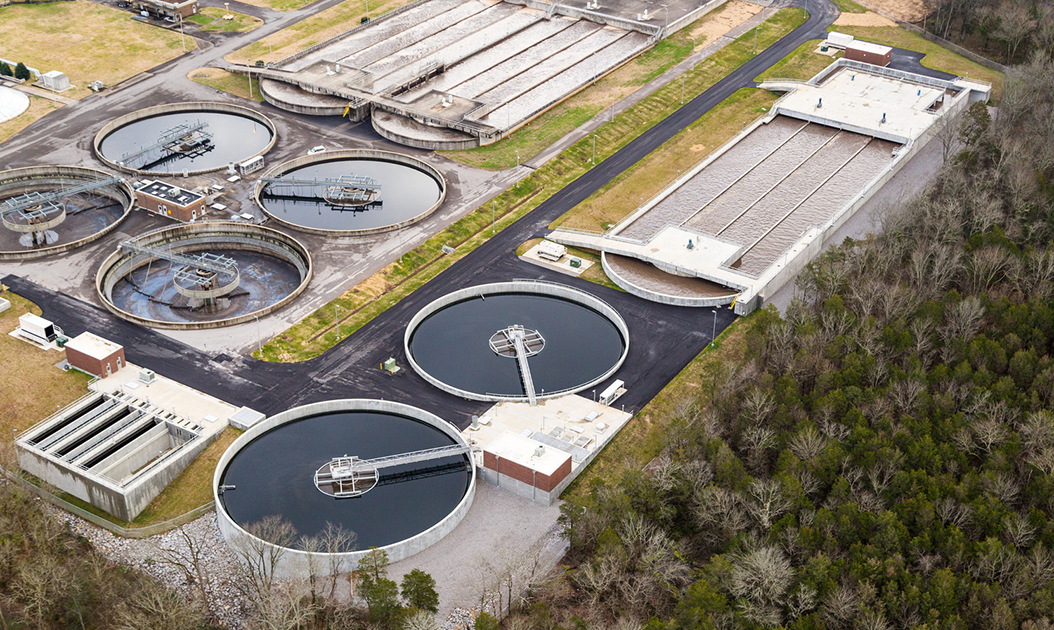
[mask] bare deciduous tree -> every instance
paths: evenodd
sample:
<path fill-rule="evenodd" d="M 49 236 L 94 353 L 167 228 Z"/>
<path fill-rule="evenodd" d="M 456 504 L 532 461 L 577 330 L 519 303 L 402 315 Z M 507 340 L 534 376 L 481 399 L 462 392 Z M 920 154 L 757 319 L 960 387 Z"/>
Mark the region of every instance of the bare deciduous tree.
<path fill-rule="evenodd" d="M 178 569 L 186 581 L 189 589 L 196 594 L 205 610 L 212 611 L 212 603 L 210 593 L 210 579 L 206 563 L 206 544 L 200 537 L 195 535 L 185 526 L 181 526 L 176 531 L 178 538 L 174 544 L 158 545 L 158 549 L 161 561 Z"/>
<path fill-rule="evenodd" d="M 296 532 L 291 523 L 273 515 L 264 518 L 246 528 L 250 536 L 240 537 L 232 544 L 232 548 L 241 561 L 243 572 L 243 579 L 237 582 L 242 593 L 258 606 L 263 605 L 264 599 L 269 601 L 279 563 L 285 554 L 287 549 L 296 539 Z"/>

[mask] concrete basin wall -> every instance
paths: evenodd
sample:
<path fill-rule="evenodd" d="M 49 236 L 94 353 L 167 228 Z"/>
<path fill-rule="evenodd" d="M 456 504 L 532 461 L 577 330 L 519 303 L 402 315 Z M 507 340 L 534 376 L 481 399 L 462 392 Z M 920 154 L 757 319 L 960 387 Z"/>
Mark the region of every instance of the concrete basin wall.
<path fill-rule="evenodd" d="M 404 350 L 411 367 L 425 380 L 434 386 L 453 395 L 472 400 L 487 401 L 529 401 L 527 396 L 480 394 L 456 388 L 436 378 L 427 372 L 414 360 L 409 344 L 413 333 L 424 319 L 441 309 L 454 303 L 479 296 L 503 293 L 527 293 L 562 298 L 588 307 L 602 314 L 614 323 L 624 341 L 623 353 L 612 367 L 596 378 L 579 386 L 555 392 L 546 392 L 535 397 L 539 400 L 553 398 L 588 389 L 606 380 L 620 368 L 629 354 L 629 332 L 625 321 L 615 309 L 602 300 L 588 293 L 562 284 L 532 280 L 516 280 L 514 281 L 479 285 L 452 292 L 432 302 L 420 310 L 410 321 L 404 334 Z"/>
<path fill-rule="evenodd" d="M 351 149 L 347 150 L 328 151 L 314 155 L 302 156 L 277 165 L 262 175 L 254 187 L 253 198 L 260 210 L 270 219 L 281 225 L 298 231 L 325 236 L 362 236 L 382 233 L 397 230 L 415 223 L 430 215 L 444 203 L 447 193 L 447 181 L 441 172 L 423 161 L 405 154 L 377 150 Z M 308 227 L 286 221 L 269 212 L 260 200 L 265 186 L 264 178 L 280 176 L 298 168 L 318 163 L 351 159 L 372 160 L 399 163 L 424 172 L 438 183 L 440 190 L 439 198 L 430 208 L 412 218 L 390 225 L 373 228 L 354 230 L 336 230 Z"/>
<path fill-rule="evenodd" d="M 95 169 L 71 166 L 35 166 L 0 172 L 0 193 L 9 194 L 20 194 L 44 185 L 61 185 L 111 177 L 111 174 Z M 83 238 L 59 245 L 31 250 L 9 251 L 0 251 L 0 260 L 27 260 L 66 252 L 90 243 L 110 233 L 126 218 L 134 208 L 135 195 L 131 185 L 122 180 L 117 186 L 117 196 L 108 195 L 121 203 L 124 207 L 122 214 L 117 220 L 101 230 Z"/>
<path fill-rule="evenodd" d="M 266 549 L 275 550 L 276 574 L 282 578 L 307 577 L 312 566 L 316 573 L 328 574 L 334 566 L 341 573 L 355 570 L 360 559 L 371 550 L 359 550 L 336 554 L 304 551 L 277 547 L 252 535 L 232 519 L 224 507 L 219 491 L 222 474 L 236 454 L 257 437 L 274 428 L 309 416 L 332 412 L 351 411 L 365 411 L 395 414 L 411 418 L 432 426 L 454 439 L 457 444 L 467 446 L 465 439 L 454 426 L 435 415 L 412 406 L 391 401 L 367 399 L 340 399 L 301 406 L 270 417 L 242 434 L 221 457 L 214 472 L 213 489 L 219 528 L 223 537 L 236 553 L 256 555 L 253 550 Z M 476 476 L 474 457 L 468 456 L 472 472 L 468 489 L 459 504 L 443 519 L 428 529 L 414 536 L 380 548 L 387 553 L 390 562 L 396 562 L 420 552 L 438 542 L 458 525 L 468 512 L 474 499 Z"/>
<path fill-rule="evenodd" d="M 118 249 L 103 261 L 96 276 L 96 288 L 99 297 L 105 307 L 119 317 L 152 328 L 184 330 L 216 328 L 243 323 L 278 310 L 291 302 L 305 290 L 313 276 L 313 265 L 307 248 L 294 238 L 276 230 L 259 226 L 229 222 L 184 224 L 147 233 L 135 239 L 137 244 L 147 246 L 168 246 L 176 252 L 201 249 L 205 245 L 218 244 L 227 249 L 245 250 L 272 255 L 284 259 L 296 267 L 302 279 L 298 287 L 286 297 L 268 307 L 234 317 L 204 322 L 169 322 L 137 316 L 116 307 L 111 298 L 115 284 L 133 271 L 149 263 L 152 259 Z"/>
<path fill-rule="evenodd" d="M 125 167 L 105 157 L 100 150 L 103 140 L 115 130 L 136 121 L 161 115 L 189 111 L 201 111 L 226 113 L 247 117 L 265 126 L 271 134 L 271 140 L 262 150 L 251 156 L 245 156 L 245 161 L 264 154 L 272 149 L 277 139 L 277 131 L 275 125 L 269 118 L 254 110 L 240 106 L 217 102 L 183 102 L 149 107 L 118 117 L 102 127 L 96 135 L 93 142 L 93 149 L 96 157 L 110 168 L 139 176 L 180 177 L 182 172 L 176 173 L 172 172 L 141 170 Z M 227 166 L 221 166 L 215 168 L 196 170 L 187 170 L 186 175 L 191 176 L 222 170 Z"/>

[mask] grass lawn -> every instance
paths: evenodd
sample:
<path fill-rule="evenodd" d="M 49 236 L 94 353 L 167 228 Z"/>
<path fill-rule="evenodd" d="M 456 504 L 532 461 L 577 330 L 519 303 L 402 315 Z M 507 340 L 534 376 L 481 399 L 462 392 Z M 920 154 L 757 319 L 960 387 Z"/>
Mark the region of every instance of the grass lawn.
<path fill-rule="evenodd" d="M 64 353 L 51 350 L 46 351 L 8 335 L 18 324 L 18 318 L 25 313 L 41 314 L 39 307 L 22 297 L 9 292 L 2 292 L 0 296 L 11 302 L 11 308 L 0 314 L 0 371 L 3 376 L 4 385 L 0 390 L 0 435 L 5 443 L 12 438 L 12 430 L 23 431 L 56 412 L 58 408 L 74 401 L 88 393 L 87 386 L 91 378 L 82 373 L 74 371 L 65 372 L 54 366 L 65 358 Z"/>
<path fill-rule="evenodd" d="M 258 102 L 263 102 L 263 98 L 259 90 L 259 80 L 253 80 L 251 98 L 249 90 L 249 77 L 228 72 L 224 70 L 213 68 L 202 68 L 188 73 L 188 78 L 199 83 L 231 94 L 242 98 L 251 99 Z"/>
<path fill-rule="evenodd" d="M 199 8 L 198 13 L 190 17 L 185 21 L 196 23 L 203 31 L 247 32 L 255 29 L 263 24 L 263 20 L 252 16 L 232 11 L 230 13 L 234 18 L 226 21 L 223 17 L 226 13 L 223 9 L 212 7 Z"/>
<path fill-rule="evenodd" d="M 925 53 L 925 57 L 921 61 L 922 65 L 929 68 L 991 82 L 993 87 L 992 96 L 993 104 L 1001 100 L 1004 75 L 960 56 L 928 40 L 917 34 L 898 27 L 888 26 L 877 27 L 857 26 L 839 26 L 836 30 L 852 35 L 857 38 L 864 40 Z"/>
<path fill-rule="evenodd" d="M 839 58 L 843 57 L 844 53 L 840 51 L 833 56 L 816 52 L 821 40 L 811 40 L 803 44 L 792 53 L 775 64 L 754 80 L 761 81 L 767 78 L 784 78 L 806 80 L 811 78 Z"/>
<path fill-rule="evenodd" d="M 26 111 L 13 119 L 0 123 L 0 142 L 3 142 L 10 138 L 23 129 L 52 111 L 61 107 L 62 105 L 48 99 L 34 96 L 29 96 L 30 104 Z"/>
<path fill-rule="evenodd" d="M 723 370 L 741 360 L 746 350 L 746 333 L 749 327 L 743 319 L 736 321 L 718 336 L 716 343 L 702 352 L 632 419 L 563 493 L 563 498 L 590 493 L 590 482 L 595 479 L 605 479 L 619 470 L 623 462 L 631 461 L 638 469 L 660 454 L 665 445 L 665 434 L 677 417 L 677 408 L 682 402 L 694 400 L 701 406 L 707 405 L 712 395 L 713 383 Z"/>
<path fill-rule="evenodd" d="M 284 12 L 304 8 L 316 0 L 240 0 L 246 4 Z"/>
<path fill-rule="evenodd" d="M 471 166 L 492 170 L 500 170 L 517 165 L 517 150 L 521 161 L 528 160 L 611 105 L 656 78 L 706 44 L 708 37 L 745 21 L 752 13 L 739 10 L 734 0 L 707 14 L 640 55 L 518 129 L 507 137 L 493 144 L 469 150 L 442 152 L 445 156 Z M 801 12 L 787 9 L 779 12 L 762 27 L 761 35 L 782 32 L 787 26 L 793 24 L 786 32 L 801 24 Z M 680 86 L 678 82 L 676 93 L 670 95 L 680 106 Z M 768 42 L 758 41 L 761 47 L 770 45 L 776 38 Z M 687 99 L 690 87 L 686 82 L 685 93 Z M 692 97 L 699 92 L 691 92 Z"/>
<path fill-rule="evenodd" d="M 277 61 L 358 26 L 361 18 L 366 16 L 366 8 L 368 0 L 347 0 L 339 4 L 225 56 L 226 61 L 239 64 L 252 64 L 259 60 L 266 62 Z M 409 4 L 411 0 L 375 0 L 369 4 L 370 17 L 375 19 L 388 12 L 404 5 Z M 295 5 L 288 8 L 297 8 L 303 5 Z M 286 0 L 275 0 L 282 3 Z"/>
<path fill-rule="evenodd" d="M 778 96 L 765 90 L 741 89 L 645 158 L 628 169 L 577 206 L 552 223 L 551 227 L 561 226 L 598 232 L 604 231 L 632 212 L 674 180 L 679 174 L 688 170 L 708 155 L 713 147 L 717 147 L 741 131 L 744 123 L 748 123 L 765 114 Z"/>
<path fill-rule="evenodd" d="M 142 527 L 170 520 L 212 501 L 212 479 L 219 460 L 226 449 L 244 432 L 229 426 L 167 487 L 138 515 L 131 525 Z"/>
<path fill-rule="evenodd" d="M 832 0 L 840 9 L 844 13 L 853 13 L 860 14 L 865 13 L 869 10 L 851 0 Z"/>
<path fill-rule="evenodd" d="M 611 288 L 620 291 L 625 292 L 622 288 L 618 287 L 604 272 L 601 264 L 600 257 L 597 253 L 572 247 L 567 247 L 567 254 L 585 260 L 595 263 L 581 273 L 579 277 L 599 285 Z M 538 238 L 527 240 L 515 249 L 517 256 L 521 256 L 544 239 Z"/>
<path fill-rule="evenodd" d="M 90 94 L 88 83 L 98 79 L 108 86 L 183 54 L 180 33 L 151 26 L 132 19 L 129 13 L 87 0 L 76 0 L 72 2 L 9 5 L 0 9 L 0 47 L 5 58 L 21 61 L 43 72 L 58 70 L 66 74 L 75 88 L 61 93 L 67 97 L 77 99 Z M 186 37 L 187 50 L 195 48 L 194 38 Z"/>
<path fill-rule="evenodd" d="M 427 241 L 277 336 L 264 346 L 262 358 L 269 361 L 289 362 L 302 361 L 320 355 L 338 342 L 332 315 L 336 306 L 341 317 L 340 331 L 345 337 L 453 264 L 490 236 L 491 204 L 487 202 Z M 589 169 L 592 152 L 592 136 L 579 141 L 494 199 L 499 216 L 497 227 L 502 230 Z M 679 106 L 680 86 L 670 84 L 597 130 L 597 161 L 602 160 L 633 140 Z M 697 67 L 686 88 L 697 94 L 740 64 L 743 57 L 752 55 L 753 33 L 742 37 Z M 787 9 L 779 12 L 762 29 L 758 47 L 769 46 L 801 21 L 801 10 Z M 453 255 L 440 253 L 444 245 L 455 248 Z"/>

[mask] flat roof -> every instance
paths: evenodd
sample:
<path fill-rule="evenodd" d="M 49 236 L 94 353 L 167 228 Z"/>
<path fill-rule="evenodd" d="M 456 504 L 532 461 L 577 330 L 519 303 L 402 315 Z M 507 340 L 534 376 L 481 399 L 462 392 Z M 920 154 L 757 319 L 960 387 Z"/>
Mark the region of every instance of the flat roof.
<path fill-rule="evenodd" d="M 865 41 L 856 40 L 846 44 L 846 49 L 854 49 L 873 54 L 884 55 L 891 53 L 892 49 L 891 47 Z"/>
<path fill-rule="evenodd" d="M 492 453 L 503 459 L 510 460 L 544 475 L 552 475 L 572 457 L 569 453 L 544 444 L 520 434 L 505 431 L 484 447 L 484 451 Z M 542 447 L 542 456 L 536 456 L 536 450 Z"/>
<path fill-rule="evenodd" d="M 173 204 L 180 207 L 186 207 L 201 200 L 205 197 L 198 193 L 186 190 L 174 185 L 163 182 L 159 180 L 145 180 L 140 187 L 136 188 L 137 193 L 141 193 L 163 202 Z"/>
<path fill-rule="evenodd" d="M 23 323 L 27 323 L 44 328 L 54 323 L 32 313 L 25 313 L 19 317 L 20 324 Z"/>
<path fill-rule="evenodd" d="M 110 356 L 114 353 L 122 349 L 122 345 L 106 340 L 91 332 L 84 332 L 67 342 L 65 347 L 69 348 L 95 359 L 101 360 Z"/>

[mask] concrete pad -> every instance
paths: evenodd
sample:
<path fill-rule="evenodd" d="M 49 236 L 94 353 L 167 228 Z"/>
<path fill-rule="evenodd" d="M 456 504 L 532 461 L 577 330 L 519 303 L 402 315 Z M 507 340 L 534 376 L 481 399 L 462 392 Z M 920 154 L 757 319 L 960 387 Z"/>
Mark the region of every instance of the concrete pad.
<path fill-rule="evenodd" d="M 576 257 L 569 254 L 564 255 L 557 261 L 541 258 L 538 252 L 544 241 L 537 244 L 525 252 L 520 258 L 537 265 L 556 270 L 569 275 L 577 277 L 595 264 L 592 260 L 580 259 L 581 265 L 579 268 L 571 267 L 570 263 L 571 259 Z"/>
<path fill-rule="evenodd" d="M 91 391 L 110 393 L 120 393 L 136 399 L 148 402 L 152 405 L 193 421 L 202 426 L 201 435 L 209 437 L 222 431 L 228 424 L 230 418 L 238 412 L 239 408 L 160 375 L 156 375 L 155 380 L 149 385 L 138 380 L 142 368 L 129 362 L 125 367 L 106 377 L 93 382 L 88 386 Z"/>

